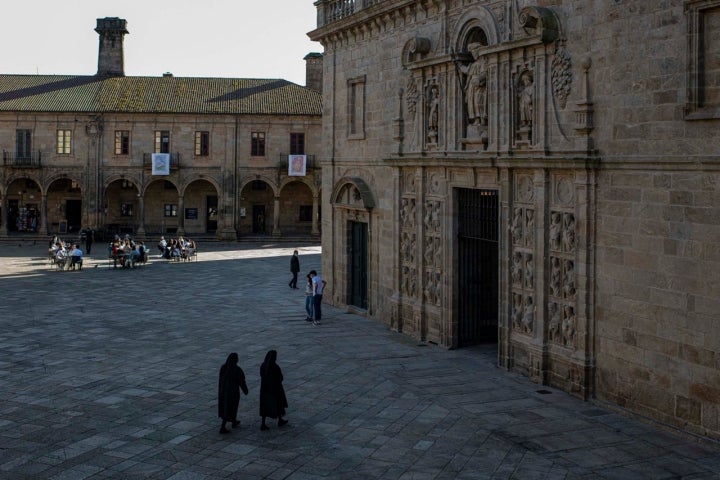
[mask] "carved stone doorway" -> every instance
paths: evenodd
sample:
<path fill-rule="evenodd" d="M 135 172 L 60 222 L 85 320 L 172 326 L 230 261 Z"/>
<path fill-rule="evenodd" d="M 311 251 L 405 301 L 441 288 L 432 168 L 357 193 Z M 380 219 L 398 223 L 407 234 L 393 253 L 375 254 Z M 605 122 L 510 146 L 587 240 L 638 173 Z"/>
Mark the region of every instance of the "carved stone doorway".
<path fill-rule="evenodd" d="M 459 290 L 457 298 L 458 324 L 458 346 L 462 347 L 490 341 L 497 341 L 499 276 L 498 213 L 498 190 L 458 189 L 458 282 Z"/>

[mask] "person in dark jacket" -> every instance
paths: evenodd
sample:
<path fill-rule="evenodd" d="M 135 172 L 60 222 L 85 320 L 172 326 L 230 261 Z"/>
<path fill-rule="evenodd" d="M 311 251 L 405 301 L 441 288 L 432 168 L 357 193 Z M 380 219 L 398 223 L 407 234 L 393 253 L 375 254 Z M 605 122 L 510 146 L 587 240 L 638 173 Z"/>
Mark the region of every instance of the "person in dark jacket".
<path fill-rule="evenodd" d="M 300 270 L 300 264 L 297 250 L 295 250 L 291 258 L 290 263 L 290 270 L 292 274 L 291 282 L 289 282 L 289 286 L 294 289 L 297 289 L 297 281 L 298 273 Z"/>
<path fill-rule="evenodd" d="M 277 353 L 274 349 L 267 352 L 264 362 L 260 368 L 261 383 L 260 392 L 260 415 L 262 418 L 261 430 L 268 430 L 269 428 L 266 424 L 266 418 L 268 417 L 273 419 L 278 418 L 278 426 L 286 425 L 288 421 L 282 418 L 285 414 L 288 406 L 286 395 L 282 384 L 283 380 L 282 371 L 276 362 Z"/>
<path fill-rule="evenodd" d="M 230 433 L 226 426 L 226 422 L 232 422 L 233 429 L 241 423 L 237 420 L 237 414 L 240 397 L 240 388 L 245 395 L 248 395 L 248 388 L 246 384 L 245 375 L 243 371 L 238 365 L 239 358 L 237 353 L 233 352 L 228 356 L 224 365 L 220 368 L 219 379 L 218 408 L 218 415 L 222 420 L 222 424 L 220 429 L 220 433 Z"/>

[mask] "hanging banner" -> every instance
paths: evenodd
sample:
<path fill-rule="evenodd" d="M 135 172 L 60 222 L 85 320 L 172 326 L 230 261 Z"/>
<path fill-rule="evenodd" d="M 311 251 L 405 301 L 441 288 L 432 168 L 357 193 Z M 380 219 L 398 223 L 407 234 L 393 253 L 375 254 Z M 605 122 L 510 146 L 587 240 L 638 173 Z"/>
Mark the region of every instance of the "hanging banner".
<path fill-rule="evenodd" d="M 289 155 L 288 168 L 288 176 L 306 176 L 306 162 L 307 160 L 306 155 Z"/>
<path fill-rule="evenodd" d="M 152 153 L 152 175 L 170 175 L 170 154 L 166 153 Z"/>

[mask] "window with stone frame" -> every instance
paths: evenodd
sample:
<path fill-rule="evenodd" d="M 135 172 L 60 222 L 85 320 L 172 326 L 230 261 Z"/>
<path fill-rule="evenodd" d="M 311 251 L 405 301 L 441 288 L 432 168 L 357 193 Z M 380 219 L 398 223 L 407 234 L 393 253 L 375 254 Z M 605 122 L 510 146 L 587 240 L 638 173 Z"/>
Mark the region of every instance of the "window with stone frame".
<path fill-rule="evenodd" d="M 154 142 L 154 153 L 170 153 L 170 131 L 155 131 Z"/>
<path fill-rule="evenodd" d="M 121 206 L 121 210 L 120 215 L 123 217 L 132 217 L 134 214 L 134 205 L 131 203 L 122 203 Z"/>
<path fill-rule="evenodd" d="M 115 133 L 114 151 L 115 155 L 129 155 L 130 151 L 130 132 L 126 130 L 116 130 Z"/>
<path fill-rule="evenodd" d="M 66 155 L 71 154 L 72 150 L 72 130 L 63 129 L 59 129 L 57 132 L 57 154 L 62 154 Z"/>
<path fill-rule="evenodd" d="M 209 147 L 210 135 L 208 131 L 195 131 L 195 156 L 209 156 Z"/>
<path fill-rule="evenodd" d="M 290 133 L 290 155 L 305 155 L 305 137 L 304 133 Z"/>
<path fill-rule="evenodd" d="M 17 158 L 20 159 L 30 158 L 32 155 L 31 147 L 32 145 L 32 131 L 29 129 L 16 129 L 16 144 L 15 153 Z"/>
<path fill-rule="evenodd" d="M 264 157 L 265 155 L 265 132 L 251 132 L 251 156 Z"/>
<path fill-rule="evenodd" d="M 688 29 L 687 101 L 685 111 L 687 120 L 699 119 L 720 118 L 720 0 L 686 0 L 685 5 Z"/>
<path fill-rule="evenodd" d="M 348 113 L 348 139 L 365 139 L 365 89 L 366 77 L 364 76 L 349 79 L 347 83 L 348 103 L 347 111 Z"/>

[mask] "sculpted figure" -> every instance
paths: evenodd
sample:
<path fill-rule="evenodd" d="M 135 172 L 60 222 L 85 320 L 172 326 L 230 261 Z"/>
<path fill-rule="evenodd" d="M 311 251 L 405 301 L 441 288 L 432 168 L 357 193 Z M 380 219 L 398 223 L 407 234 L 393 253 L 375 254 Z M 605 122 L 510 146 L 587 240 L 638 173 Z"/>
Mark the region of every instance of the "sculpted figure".
<path fill-rule="evenodd" d="M 527 245 L 532 246 L 534 243 L 534 236 L 535 232 L 534 227 L 534 210 L 530 209 L 525 210 L 526 219 L 526 223 L 525 230 Z"/>
<path fill-rule="evenodd" d="M 562 220 L 562 214 L 559 212 L 552 212 L 550 224 L 549 229 L 550 244 L 551 250 L 556 251 L 561 251 Z"/>
<path fill-rule="evenodd" d="M 564 345 L 573 346 L 575 342 L 575 336 L 576 332 L 575 327 L 575 316 L 573 307 L 566 305 L 564 308 L 564 314 L 562 324 L 562 331 Z"/>
<path fill-rule="evenodd" d="M 528 288 L 532 288 L 534 284 L 534 271 L 533 254 L 527 254 L 525 261 L 525 286 Z"/>
<path fill-rule="evenodd" d="M 563 283 L 563 290 L 565 298 L 573 298 L 576 292 L 575 283 L 574 262 L 571 260 L 564 260 L 564 267 L 565 273 Z"/>
<path fill-rule="evenodd" d="M 534 94 L 533 77 L 531 71 L 526 71 L 521 75 L 518 96 L 519 112 L 520 128 L 528 128 L 532 126 L 532 121 Z"/>
<path fill-rule="evenodd" d="M 513 244 L 518 245 L 522 244 L 523 232 L 523 227 L 522 208 L 516 208 L 513 213 L 513 217 L 511 229 L 511 233 L 513 241 Z"/>
<path fill-rule="evenodd" d="M 550 288 L 552 296 L 559 297 L 561 294 L 561 268 L 560 259 L 556 257 L 551 257 L 551 265 Z"/>
<path fill-rule="evenodd" d="M 512 323 L 515 329 L 519 329 L 521 324 L 521 320 L 523 312 L 522 297 L 519 293 L 513 293 L 512 296 L 513 296 L 512 319 Z"/>
<path fill-rule="evenodd" d="M 569 252 L 574 252 L 575 236 L 575 222 L 574 215 L 570 214 L 566 214 L 564 220 L 563 241 L 563 245 L 564 251 Z"/>
<path fill-rule="evenodd" d="M 430 88 L 429 94 L 428 111 L 428 143 L 437 143 L 438 133 L 439 111 L 439 89 L 437 85 L 433 84 Z"/>
<path fill-rule="evenodd" d="M 516 286 L 522 286 L 522 252 L 514 252 L 513 257 L 513 262 L 511 272 L 512 284 Z"/>
<path fill-rule="evenodd" d="M 522 325 L 523 331 L 530 334 L 533 330 L 534 316 L 534 305 L 533 300 L 531 296 L 527 296 L 525 300 L 525 304 L 523 316 L 522 321 Z"/>
<path fill-rule="evenodd" d="M 472 54 L 474 61 L 469 65 L 459 67 L 462 73 L 466 74 L 465 92 L 465 96 L 469 123 L 473 125 L 485 125 L 487 122 L 486 106 L 487 102 L 487 83 L 486 58 L 481 55 L 483 45 L 479 43 L 472 43 L 468 45 L 468 49 Z"/>
<path fill-rule="evenodd" d="M 558 343 L 560 342 L 561 324 L 561 312 L 557 304 L 551 301 L 548 305 L 548 314 L 550 319 L 549 324 L 549 336 L 551 341 Z"/>

